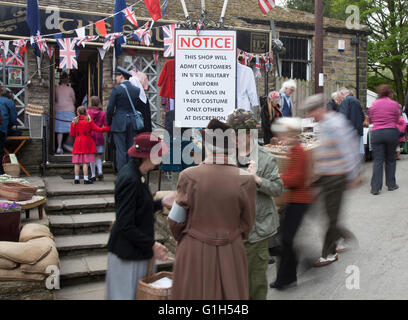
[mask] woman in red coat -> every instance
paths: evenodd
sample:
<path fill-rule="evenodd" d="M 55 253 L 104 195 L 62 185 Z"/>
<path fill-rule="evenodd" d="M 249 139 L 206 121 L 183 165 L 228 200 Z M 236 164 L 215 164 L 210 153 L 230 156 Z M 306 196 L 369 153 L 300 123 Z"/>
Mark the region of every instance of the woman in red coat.
<path fill-rule="evenodd" d="M 92 180 L 88 180 L 88 163 L 95 161 L 95 154 L 97 151 L 96 147 L 91 135 L 91 131 L 102 132 L 100 133 L 110 131 L 110 127 L 106 126 L 102 128 L 95 125 L 83 106 L 80 106 L 77 110 L 77 117 L 72 121 L 71 125 L 70 136 L 75 137 L 73 152 L 72 163 L 74 163 L 75 178 L 74 183 L 79 184 L 80 182 L 79 177 L 80 165 L 83 164 L 84 184 L 93 184 Z"/>

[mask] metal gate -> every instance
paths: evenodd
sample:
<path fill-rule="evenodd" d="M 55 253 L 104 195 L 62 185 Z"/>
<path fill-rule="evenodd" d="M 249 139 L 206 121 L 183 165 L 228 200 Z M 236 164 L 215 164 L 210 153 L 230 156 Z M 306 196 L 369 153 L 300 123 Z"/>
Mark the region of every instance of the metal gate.
<path fill-rule="evenodd" d="M 127 70 L 136 69 L 147 74 L 149 87 L 146 93 L 149 100 L 152 118 L 152 125 L 154 129 L 156 127 L 155 123 L 160 123 L 160 111 L 159 90 L 157 87 L 157 83 L 159 75 L 158 68 L 152 56 L 142 55 L 135 56 L 125 55 L 124 58 L 124 65 Z"/>

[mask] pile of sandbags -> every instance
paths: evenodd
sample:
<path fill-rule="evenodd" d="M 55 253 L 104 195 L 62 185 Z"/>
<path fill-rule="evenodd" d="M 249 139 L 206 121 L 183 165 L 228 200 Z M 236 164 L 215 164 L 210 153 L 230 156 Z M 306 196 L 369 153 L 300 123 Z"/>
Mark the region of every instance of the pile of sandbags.
<path fill-rule="evenodd" d="M 36 224 L 27 224 L 22 228 L 18 242 L 14 242 L 0 241 L 0 280 L 8 280 L 43 281 L 46 277 L 50 275 L 47 271 L 48 266 L 55 266 L 60 268 L 59 258 L 53 236 L 47 226 Z"/>

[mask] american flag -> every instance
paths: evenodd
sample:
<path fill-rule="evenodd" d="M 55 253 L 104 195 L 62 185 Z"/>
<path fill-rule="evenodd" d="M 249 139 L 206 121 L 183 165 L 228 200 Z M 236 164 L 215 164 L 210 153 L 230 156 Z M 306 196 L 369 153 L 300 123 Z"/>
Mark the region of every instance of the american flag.
<path fill-rule="evenodd" d="M 163 35 L 164 47 L 164 51 L 163 56 L 166 57 L 173 57 L 175 52 L 174 51 L 175 31 L 176 27 L 175 23 L 171 25 L 163 26 Z"/>
<path fill-rule="evenodd" d="M 126 17 L 134 26 L 138 27 L 138 24 L 135 13 L 132 7 L 129 7 L 121 11 L 124 13 Z"/>
<path fill-rule="evenodd" d="M 113 44 L 115 40 L 122 36 L 122 33 L 120 32 L 116 32 L 118 33 L 113 33 L 107 34 L 103 47 L 104 50 L 108 50 Z"/>
<path fill-rule="evenodd" d="M 85 42 L 91 42 L 96 40 L 100 37 L 98 36 L 87 36 L 83 37 L 80 37 L 82 38 L 78 37 L 76 38 L 77 42 L 76 45 L 78 46 L 83 45 L 81 46 L 85 47 Z"/>
<path fill-rule="evenodd" d="M 258 3 L 262 12 L 265 14 L 266 14 L 275 7 L 275 0 L 258 0 Z"/>
<path fill-rule="evenodd" d="M 60 61 L 59 68 L 62 69 L 78 69 L 77 59 L 77 55 L 75 47 L 76 45 L 76 39 L 74 38 L 61 38 L 56 40 L 60 48 Z"/>

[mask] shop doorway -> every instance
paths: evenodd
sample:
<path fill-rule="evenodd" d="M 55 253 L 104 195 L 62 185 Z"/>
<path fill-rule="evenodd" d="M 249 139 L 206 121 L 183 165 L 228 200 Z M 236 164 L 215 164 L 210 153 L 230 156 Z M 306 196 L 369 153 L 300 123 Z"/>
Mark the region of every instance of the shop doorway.
<path fill-rule="evenodd" d="M 54 67 L 52 71 L 51 82 L 52 93 L 50 98 L 51 112 L 53 115 L 52 123 L 50 126 L 50 153 L 54 155 L 57 154 L 71 154 L 72 150 L 73 140 L 69 137 L 69 133 L 64 133 L 62 139 L 62 153 L 58 146 L 58 140 L 60 138 L 56 132 L 56 126 L 55 121 L 57 109 L 57 86 L 61 85 L 63 73 L 67 73 L 68 77 L 69 86 L 74 90 L 75 100 L 74 104 L 75 110 L 80 106 L 88 107 L 89 96 L 90 97 L 94 95 L 98 96 L 102 102 L 102 91 L 101 87 L 102 83 L 102 61 L 96 48 L 92 49 L 85 48 L 81 50 L 77 60 L 79 69 L 63 70 Z M 56 53 L 55 66 L 59 66 L 59 55 Z M 60 120 L 64 120 L 64 123 L 69 124 L 69 119 L 59 119 Z"/>

